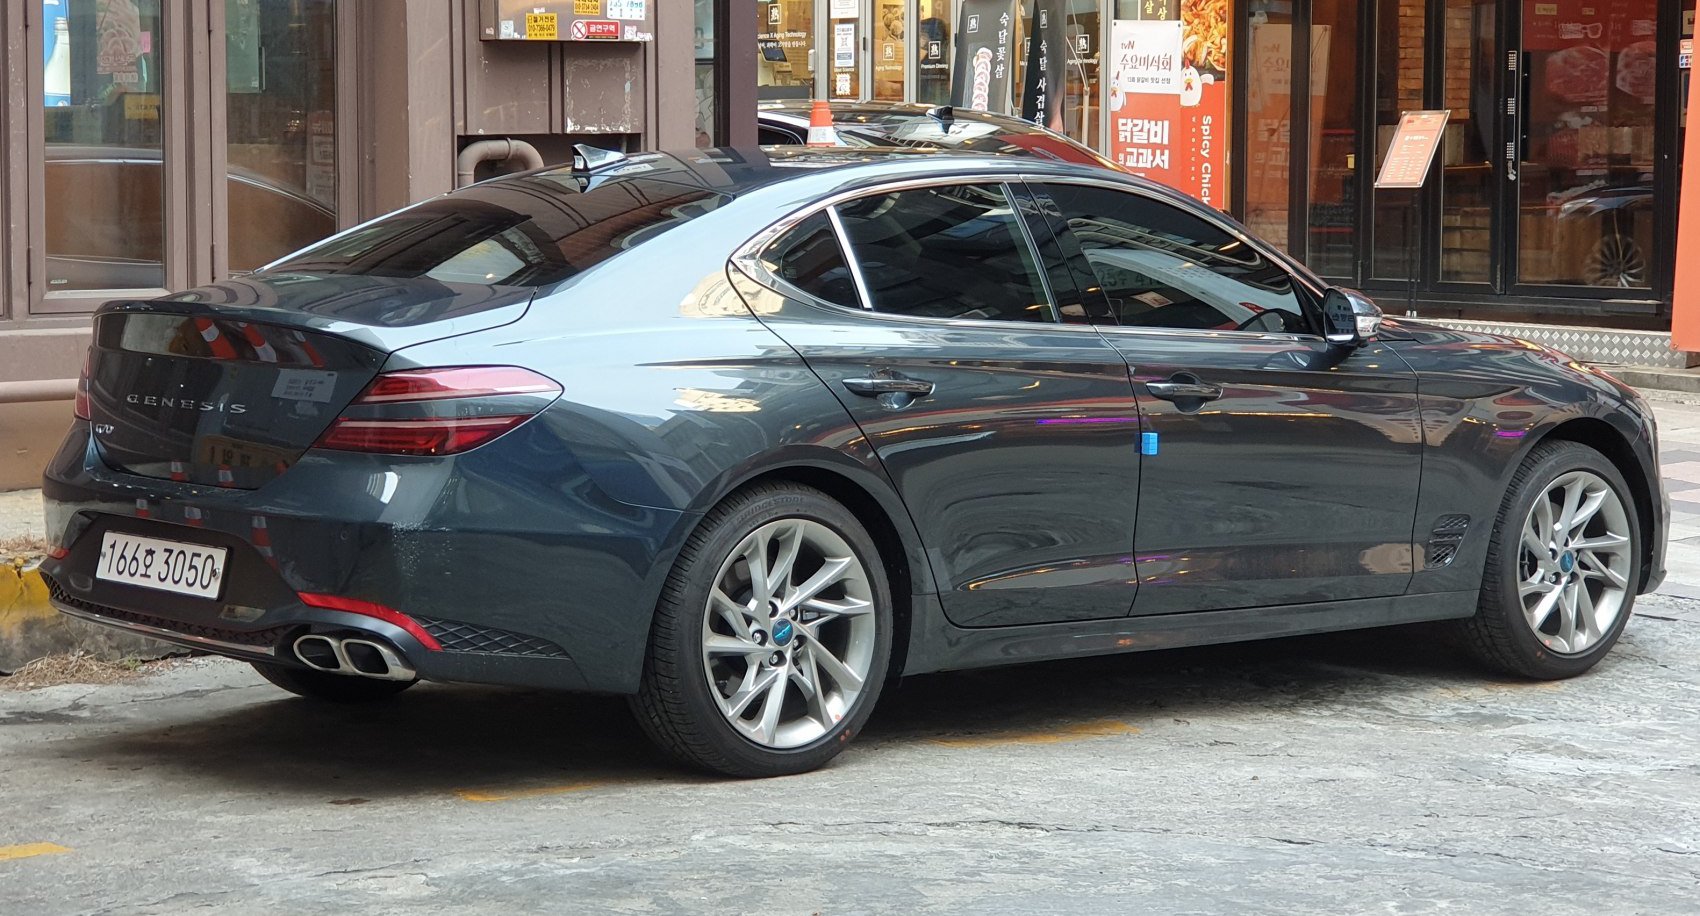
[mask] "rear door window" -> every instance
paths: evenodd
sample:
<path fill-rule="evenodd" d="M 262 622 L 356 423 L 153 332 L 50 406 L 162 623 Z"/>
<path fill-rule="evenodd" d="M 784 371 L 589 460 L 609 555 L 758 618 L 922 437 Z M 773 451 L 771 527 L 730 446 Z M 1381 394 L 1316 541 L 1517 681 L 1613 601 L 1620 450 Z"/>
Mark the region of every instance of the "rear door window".
<path fill-rule="evenodd" d="M 1138 194 L 1098 186 L 1051 184 L 1041 188 L 1054 204 L 1057 222 L 1081 250 L 1093 276 L 1081 279 L 1086 288 L 1101 287 L 1116 323 L 1126 326 L 1208 330 L 1315 333 L 1291 273 L 1223 228 L 1177 206 Z"/>
<path fill-rule="evenodd" d="M 1000 185 L 952 185 L 879 194 L 839 205 L 838 209 L 852 254 L 866 284 L 869 307 L 879 312 L 922 317 L 1033 322 L 1054 322 L 1053 310 L 1033 252 L 1005 189 Z"/>

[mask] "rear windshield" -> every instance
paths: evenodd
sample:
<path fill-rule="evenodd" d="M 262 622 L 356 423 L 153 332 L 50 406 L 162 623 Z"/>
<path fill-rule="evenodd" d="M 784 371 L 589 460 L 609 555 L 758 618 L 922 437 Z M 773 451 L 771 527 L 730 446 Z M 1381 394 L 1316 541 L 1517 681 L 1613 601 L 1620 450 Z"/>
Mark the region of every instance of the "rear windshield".
<path fill-rule="evenodd" d="M 572 173 L 563 170 L 492 182 L 420 204 L 293 255 L 270 268 L 279 272 L 433 279 L 445 283 L 530 287 L 551 286 L 731 200 L 726 195 L 677 183 L 639 178 L 607 182 L 582 193 Z"/>

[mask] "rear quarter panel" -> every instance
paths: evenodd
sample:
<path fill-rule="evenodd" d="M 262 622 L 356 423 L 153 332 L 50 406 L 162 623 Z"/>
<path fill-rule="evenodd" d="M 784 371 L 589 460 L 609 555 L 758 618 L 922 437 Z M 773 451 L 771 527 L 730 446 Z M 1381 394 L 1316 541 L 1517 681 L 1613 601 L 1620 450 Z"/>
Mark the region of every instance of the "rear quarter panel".
<path fill-rule="evenodd" d="M 638 671 L 654 605 L 683 540 L 718 502 L 747 481 L 765 474 L 799 468 L 829 471 L 873 497 L 898 532 L 915 592 L 933 589 L 919 541 L 877 458 L 848 414 L 793 350 L 758 321 L 728 280 L 726 257 L 735 245 L 764 226 L 703 217 L 671 230 L 665 240 L 613 260 L 538 298 L 521 322 L 484 332 L 407 348 L 394 355 L 388 368 L 431 365 L 519 365 L 541 372 L 563 385 L 563 397 L 524 428 L 550 445 L 552 464 L 534 485 L 540 512 L 550 501 L 586 498 L 551 488 L 554 481 L 587 479 L 598 494 L 635 509 L 667 509 L 678 530 L 659 535 L 643 581 L 589 609 L 562 595 L 557 614 L 595 614 L 626 632 L 601 644 L 626 659 L 612 667 Z M 574 581 L 573 569 L 536 572 L 539 587 Z"/>

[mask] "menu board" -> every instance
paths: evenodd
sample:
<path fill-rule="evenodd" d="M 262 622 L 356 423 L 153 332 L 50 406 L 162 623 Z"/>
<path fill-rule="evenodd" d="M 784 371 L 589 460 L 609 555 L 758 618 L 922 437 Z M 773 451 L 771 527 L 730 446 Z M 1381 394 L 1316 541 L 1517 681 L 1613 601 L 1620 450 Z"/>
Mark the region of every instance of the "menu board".
<path fill-rule="evenodd" d="M 1448 109 L 1404 112 L 1375 184 L 1376 188 L 1415 189 L 1423 186 L 1452 112 Z"/>

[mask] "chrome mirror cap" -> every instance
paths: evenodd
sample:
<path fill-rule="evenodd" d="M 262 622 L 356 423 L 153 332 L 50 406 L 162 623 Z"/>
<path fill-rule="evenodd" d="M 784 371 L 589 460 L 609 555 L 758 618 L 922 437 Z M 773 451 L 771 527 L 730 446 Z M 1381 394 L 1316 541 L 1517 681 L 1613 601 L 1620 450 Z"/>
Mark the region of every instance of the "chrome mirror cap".
<path fill-rule="evenodd" d="M 1340 287 L 1332 287 L 1325 294 L 1323 305 L 1324 318 L 1327 325 L 1326 338 L 1330 344 L 1345 347 L 1358 347 L 1374 339 L 1380 330 L 1384 314 L 1368 297 L 1358 291 Z"/>

